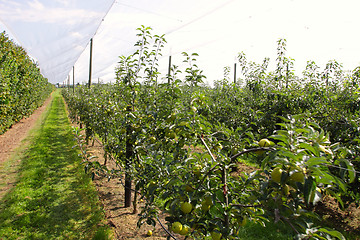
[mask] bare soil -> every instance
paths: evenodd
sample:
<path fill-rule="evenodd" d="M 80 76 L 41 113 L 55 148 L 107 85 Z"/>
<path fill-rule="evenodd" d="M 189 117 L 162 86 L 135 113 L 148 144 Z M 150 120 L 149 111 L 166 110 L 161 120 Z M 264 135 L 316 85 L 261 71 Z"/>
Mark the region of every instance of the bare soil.
<path fill-rule="evenodd" d="M 325 196 L 324 199 L 315 206 L 315 212 L 322 216 L 323 221 L 324 221 L 330 226 L 335 229 L 339 231 L 344 231 L 350 233 L 355 236 L 358 236 L 357 239 L 360 239 L 360 207 L 357 207 L 354 202 L 350 204 L 343 210 L 340 209 L 336 200 L 329 196 Z"/>
<path fill-rule="evenodd" d="M 167 235 L 158 222 L 155 228 L 144 223 L 139 229 L 137 226 L 137 222 L 139 218 L 137 213 L 133 213 L 134 207 L 126 208 L 124 206 L 124 188 L 120 179 L 112 179 L 109 181 L 105 177 L 96 176 L 93 182 L 97 189 L 99 197 L 107 219 L 107 224 L 113 228 L 114 235 L 115 239 L 131 239 L 138 240 L 143 239 L 156 240 L 158 239 L 165 240 Z M 104 161 L 104 150 L 99 142 L 95 141 L 93 147 L 91 143 L 86 150 L 94 156 L 97 156 L 96 160 L 103 165 Z M 116 169 L 116 164 L 112 161 L 108 159 L 107 164 L 108 169 Z M 138 200 L 138 213 L 140 213 L 141 211 L 142 202 Z M 152 231 L 152 236 L 147 236 L 148 229 Z M 162 221 L 164 222 L 161 216 Z"/>

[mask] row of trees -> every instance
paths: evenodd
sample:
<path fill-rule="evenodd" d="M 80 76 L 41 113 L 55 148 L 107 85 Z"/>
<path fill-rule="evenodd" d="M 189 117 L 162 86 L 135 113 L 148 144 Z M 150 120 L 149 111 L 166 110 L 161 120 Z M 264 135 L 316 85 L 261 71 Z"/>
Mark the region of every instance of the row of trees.
<path fill-rule="evenodd" d="M 155 224 L 160 211 L 168 214 L 166 219 L 170 235 L 177 233 L 197 239 L 239 239 L 238 231 L 248 220 L 264 224 L 268 221 L 287 223 L 299 238 L 323 238 L 330 235 L 342 239 L 342 235 L 338 232 L 317 226 L 318 222 L 312 208 L 323 195 L 332 195 L 344 208 L 348 200 L 359 201 L 358 191 L 348 191 L 358 187 L 358 155 L 359 111 L 358 86 L 343 80 L 336 82 L 336 89 L 327 84 L 310 84 L 291 76 L 290 60 L 285 57 L 280 57 L 278 68 L 275 72 L 266 72 L 267 66 L 245 61 L 244 53 L 238 56 L 244 73 L 243 85 L 228 84 L 227 74 L 211 88 L 201 85 L 205 76 L 196 64 L 197 54 L 184 54 L 184 60 L 189 65 L 184 71 L 172 65 L 167 83 L 158 84 L 157 60 L 165 41 L 164 36 L 151 35 L 150 28 L 141 27 L 139 31 L 138 51 L 129 56 L 122 56 L 116 70 L 117 82 L 112 85 L 100 85 L 90 88 L 78 87 L 75 92 L 64 90 L 63 94 L 68 104 L 70 116 L 84 126 L 87 140 L 95 135 L 101 139 L 105 150 L 105 163 L 93 162 L 84 150 L 85 169 L 93 174 L 106 174 L 109 179 L 116 177 L 122 180 L 127 192 L 135 191 L 133 204 L 136 211 L 136 196 L 140 195 L 145 201 L 138 224 Z M 258 172 L 233 174 L 239 159 L 258 163 Z M 116 169 L 108 169 L 106 163 L 109 158 L 116 162 Z M 129 206 L 131 198 L 127 194 L 124 205 Z M 77 129 L 77 134 L 81 147 L 83 143 Z M 179 79 L 183 71 L 185 76 L 183 80 Z"/>
<path fill-rule="evenodd" d="M 29 57 L 24 49 L 16 44 L 4 33 L 0 33 L 0 134 L 4 133 L 10 126 L 24 117 L 28 116 L 37 108 L 38 108 L 49 95 L 53 89 L 53 86 L 42 76 L 36 63 Z"/>

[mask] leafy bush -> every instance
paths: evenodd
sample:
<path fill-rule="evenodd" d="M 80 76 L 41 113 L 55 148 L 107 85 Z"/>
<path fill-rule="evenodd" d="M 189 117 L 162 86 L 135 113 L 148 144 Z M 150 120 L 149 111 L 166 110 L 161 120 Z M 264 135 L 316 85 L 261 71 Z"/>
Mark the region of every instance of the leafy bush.
<path fill-rule="evenodd" d="M 3 33 L 0 33 L 0 113 L 0 134 L 4 133 L 12 124 L 19 121 L 24 117 L 28 116 L 38 107 L 39 107 L 51 92 L 53 90 L 53 86 L 42 76 L 36 63 L 32 60 L 30 58 L 22 47 L 18 46 L 8 38 L 4 31 Z"/>

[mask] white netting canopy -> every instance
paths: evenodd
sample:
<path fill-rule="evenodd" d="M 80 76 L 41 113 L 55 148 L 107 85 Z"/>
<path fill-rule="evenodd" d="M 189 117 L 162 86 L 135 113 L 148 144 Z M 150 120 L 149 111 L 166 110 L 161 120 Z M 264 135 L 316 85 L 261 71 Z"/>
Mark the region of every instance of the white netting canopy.
<path fill-rule="evenodd" d="M 334 59 L 343 64 L 344 69 L 352 70 L 359 65 L 360 48 L 359 44 L 360 36 L 357 32 L 360 16 L 358 12 L 360 1 L 356 0 L 337 1 L 333 0 L 278 0 L 274 1 L 262 0 L 247 1 L 243 0 L 195 0 L 136 0 L 48 0 L 0 0 L 0 31 L 5 30 L 18 41 L 39 64 L 42 72 L 52 83 L 62 83 L 71 73 L 75 65 L 75 82 L 87 82 L 89 74 L 89 41 L 93 37 L 93 81 L 110 82 L 115 78 L 114 69 L 118 61 L 118 56 L 131 54 L 134 50 L 134 44 L 137 40 L 136 29 L 142 25 L 151 27 L 154 34 L 164 34 L 167 41 L 160 64 L 160 71 L 167 73 L 167 58 L 171 53 L 174 64 L 179 65 L 183 62 L 182 52 L 199 53 L 198 64 L 200 69 L 204 70 L 208 82 L 222 78 L 224 66 L 233 66 L 238 52 L 244 51 L 250 60 L 261 62 L 266 56 L 271 58 L 270 66 L 275 62 L 277 42 L 279 38 L 287 39 L 287 55 L 295 60 L 295 69 L 300 75 L 308 60 L 313 60 L 322 68 L 328 60 Z"/>

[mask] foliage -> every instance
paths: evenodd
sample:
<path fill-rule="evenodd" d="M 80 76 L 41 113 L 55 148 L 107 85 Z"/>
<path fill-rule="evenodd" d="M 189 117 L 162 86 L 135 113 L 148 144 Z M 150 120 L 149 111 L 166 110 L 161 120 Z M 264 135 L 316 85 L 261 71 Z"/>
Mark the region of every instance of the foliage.
<path fill-rule="evenodd" d="M 4 133 L 12 124 L 19 121 L 24 117 L 29 116 L 36 108 L 40 106 L 49 95 L 53 89 L 53 86 L 41 75 L 40 70 L 37 65 L 27 54 L 23 48 L 17 45 L 7 37 L 4 31 L 3 33 L 0 33 L 0 114 L 0 134 Z"/>
<path fill-rule="evenodd" d="M 88 139 L 95 133 L 99 136 L 106 150 L 106 155 L 111 155 L 116 161 L 118 168 L 108 172 L 108 177 L 123 177 L 123 173 L 130 175 L 135 185 L 134 190 L 146 201 L 138 224 L 155 224 L 160 211 L 167 213 L 167 224 L 170 231 L 174 222 L 190 227 L 189 235 L 198 240 L 221 235 L 225 239 L 239 239 L 239 230 L 250 221 L 264 225 L 269 221 L 288 224 L 298 238 L 312 238 L 323 239 L 330 236 L 342 239 L 340 232 L 313 225 L 318 217 L 311 209 L 324 195 L 333 195 L 343 207 L 347 202 L 346 197 L 359 201 L 357 189 L 359 176 L 355 172 L 358 168 L 359 119 L 358 70 L 349 75 L 341 74 L 341 67 L 333 61 L 327 65 L 323 73 L 319 73 L 315 63 L 309 62 L 303 78 L 296 77 L 292 71 L 293 60 L 285 56 L 286 41 L 279 41 L 277 68 L 275 72 L 267 72 L 268 58 L 261 64 L 248 62 L 244 53 L 238 54 L 244 77 L 244 86 L 227 83 L 227 68 L 223 80 L 217 82 L 213 89 L 200 84 L 204 77 L 195 64 L 197 55 L 184 53 L 185 61 L 190 65 L 184 70 L 185 78 L 182 82 L 178 77 L 183 71 L 176 66 L 172 66 L 166 83 L 159 83 L 156 62 L 164 42 L 163 36 L 152 36 L 149 28 L 141 27 L 139 31 L 138 51 L 128 57 L 122 56 L 116 70 L 117 82 L 113 85 L 94 86 L 90 89 L 79 87 L 75 93 L 63 91 L 73 120 L 85 124 Z M 247 161 L 258 162 L 259 170 L 252 173 L 232 174 L 239 158 Z M 262 137 L 272 140 L 271 146 L 259 147 L 258 142 Z M 185 202 L 192 204 L 190 212 L 182 210 L 181 205 Z M 106 164 L 97 167 L 106 172 Z"/>

